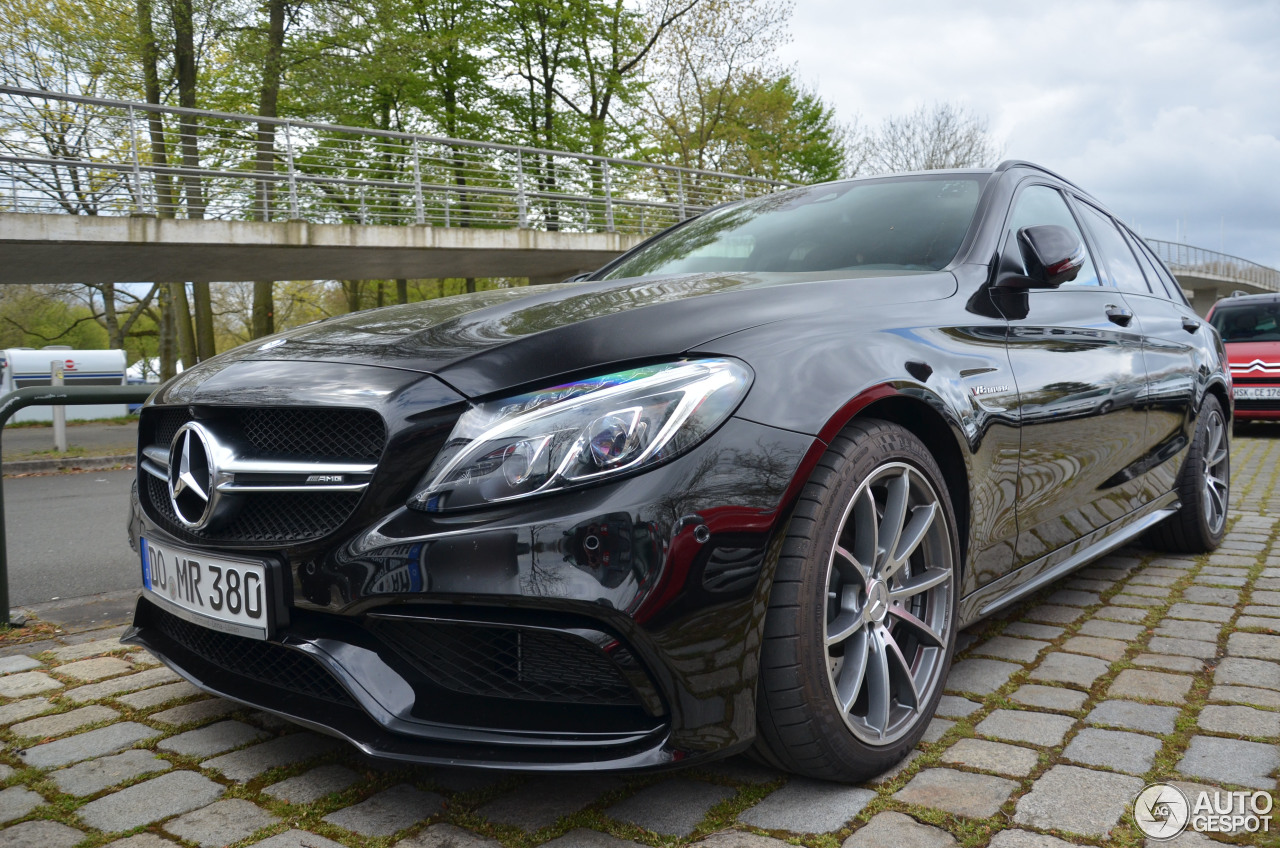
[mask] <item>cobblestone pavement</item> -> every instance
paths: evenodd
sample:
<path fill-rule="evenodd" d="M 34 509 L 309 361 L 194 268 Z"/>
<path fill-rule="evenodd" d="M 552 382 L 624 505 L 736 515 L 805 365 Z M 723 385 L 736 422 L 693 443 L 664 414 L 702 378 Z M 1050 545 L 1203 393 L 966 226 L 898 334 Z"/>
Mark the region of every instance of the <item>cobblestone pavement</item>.
<path fill-rule="evenodd" d="M 1210 557 L 1176 557 L 1128 548 L 1073 575 L 1006 615 L 963 632 L 943 703 L 923 742 L 904 765 L 861 787 L 793 779 L 740 758 L 697 769 L 658 775 L 552 777 L 377 765 L 345 746 L 259 712 L 201 694 L 145 654 L 118 645 L 117 630 L 72 634 L 0 650 L 0 846 L 260 846 L 264 848 L 330 848 L 337 846 L 607 848 L 629 844 L 759 848 L 796 843 L 818 848 L 973 846 L 1040 848 L 1070 844 L 1142 846 L 1129 805 L 1151 780 L 1172 781 L 1182 788 L 1277 789 L 1280 745 L 1280 441 L 1249 437 L 1236 442 L 1236 504 L 1226 542 Z M 1279 845 L 1277 834 L 1239 834 L 1231 839 L 1253 845 Z M 1184 834 L 1174 845 L 1213 845 L 1202 835 Z"/>

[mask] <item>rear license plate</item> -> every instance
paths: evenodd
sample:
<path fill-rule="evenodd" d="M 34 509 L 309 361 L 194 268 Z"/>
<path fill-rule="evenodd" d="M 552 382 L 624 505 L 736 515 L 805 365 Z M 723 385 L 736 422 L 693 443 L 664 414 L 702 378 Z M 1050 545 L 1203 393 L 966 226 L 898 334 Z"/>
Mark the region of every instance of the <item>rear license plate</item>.
<path fill-rule="evenodd" d="M 196 552 L 142 538 L 140 542 L 144 593 L 170 611 L 189 621 L 224 632 L 260 639 L 270 638 L 273 634 L 275 601 L 270 570 L 266 561 L 227 557 Z"/>
<path fill-rule="evenodd" d="M 1253 387 L 1237 386 L 1232 389 L 1235 399 L 1245 399 L 1249 400 L 1258 399 L 1280 399 L 1280 387 Z"/>

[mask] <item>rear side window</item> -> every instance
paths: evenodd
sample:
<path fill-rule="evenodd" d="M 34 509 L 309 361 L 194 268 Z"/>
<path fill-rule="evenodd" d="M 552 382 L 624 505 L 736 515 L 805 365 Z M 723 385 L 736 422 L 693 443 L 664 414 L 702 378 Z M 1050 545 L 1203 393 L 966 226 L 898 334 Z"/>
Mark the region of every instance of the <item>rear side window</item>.
<path fill-rule="evenodd" d="M 1115 285 L 1123 291 L 1145 294 L 1152 292 L 1140 267 L 1127 242 L 1110 218 L 1085 203 L 1078 203 L 1083 219 L 1106 266 Z"/>
<path fill-rule="evenodd" d="M 1023 189 L 1016 200 L 1009 222 L 1006 235 L 1006 252 L 1010 254 L 1016 253 L 1016 235 L 1019 230 L 1027 226 L 1056 225 L 1065 227 L 1083 240 L 1080 230 L 1063 197 L 1057 190 L 1043 185 L 1032 185 Z M 1085 248 L 1085 263 L 1074 281 L 1064 284 L 1063 287 L 1078 286 L 1099 286 L 1100 282 L 1092 259 Z"/>
<path fill-rule="evenodd" d="M 1136 252 L 1144 262 L 1144 269 L 1150 267 L 1155 276 L 1148 275 L 1154 289 L 1156 287 L 1156 280 L 1160 280 L 1167 291 L 1171 300 L 1178 303 L 1187 304 L 1186 297 L 1181 286 L 1143 239 L 1130 234 L 1136 246 Z"/>

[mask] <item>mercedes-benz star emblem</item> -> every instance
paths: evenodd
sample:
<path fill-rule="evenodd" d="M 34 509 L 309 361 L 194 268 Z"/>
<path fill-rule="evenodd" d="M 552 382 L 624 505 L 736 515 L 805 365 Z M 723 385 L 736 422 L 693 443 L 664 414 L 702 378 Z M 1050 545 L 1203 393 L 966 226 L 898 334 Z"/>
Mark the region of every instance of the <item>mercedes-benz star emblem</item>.
<path fill-rule="evenodd" d="M 180 427 L 171 444 L 168 481 L 171 503 L 178 519 L 189 528 L 200 529 L 207 525 L 212 514 L 216 495 L 214 484 L 216 473 L 213 462 L 215 441 L 211 433 L 199 423 L 191 422 Z"/>

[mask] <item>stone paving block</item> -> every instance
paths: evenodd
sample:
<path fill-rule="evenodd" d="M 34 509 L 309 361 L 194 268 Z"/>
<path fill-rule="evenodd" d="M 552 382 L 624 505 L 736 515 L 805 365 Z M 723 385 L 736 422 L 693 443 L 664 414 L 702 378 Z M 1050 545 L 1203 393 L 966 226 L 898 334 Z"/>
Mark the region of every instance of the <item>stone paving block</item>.
<path fill-rule="evenodd" d="M 17 770 L 6 764 L 0 764 L 0 781 L 5 781 Z"/>
<path fill-rule="evenodd" d="M 1081 709 L 1089 694 L 1075 690 L 1032 684 L 1025 684 L 1011 694 L 1011 699 L 1024 705 L 1060 711 L 1072 712 Z"/>
<path fill-rule="evenodd" d="M 648 787 L 606 810 L 607 815 L 617 820 L 631 823 L 657 833 L 684 837 L 690 834 L 712 806 L 732 796 L 734 792 L 728 788 L 680 777 L 677 777 Z"/>
<path fill-rule="evenodd" d="M 702 840 L 692 844 L 698 848 L 786 848 L 790 843 L 774 838 L 739 830 L 727 830 L 714 833 Z M 625 845 L 635 843 L 621 843 Z"/>
<path fill-rule="evenodd" d="M 945 695 L 940 698 L 936 711 L 936 715 L 953 718 L 962 718 L 971 714 L 979 708 L 982 704 L 957 696 Z"/>
<path fill-rule="evenodd" d="M 956 692 L 970 692 L 981 695 L 989 694 L 1003 686 L 1014 673 L 1022 670 L 1022 666 L 1002 661 L 987 659 L 966 659 L 953 664 L 950 669 L 946 684 L 947 691 Z"/>
<path fill-rule="evenodd" d="M 1171 618 L 1226 623 L 1235 612 L 1227 607 L 1215 606 L 1183 602 L 1172 605 L 1168 611 L 1167 616 Z"/>
<path fill-rule="evenodd" d="M 1064 584 L 1064 588 L 1099 593 L 1106 592 L 1115 585 L 1115 581 L 1110 581 L 1082 578 L 1072 578 Z"/>
<path fill-rule="evenodd" d="M 20 752 L 19 756 L 27 765 L 43 768 L 60 766 L 109 754 L 131 747 L 141 741 L 158 735 L 157 731 L 135 722 L 121 722 L 115 724 L 38 745 Z"/>
<path fill-rule="evenodd" d="M 84 833 L 66 825 L 46 820 L 31 820 L 0 830 L 0 848 L 71 848 L 85 838 Z"/>
<path fill-rule="evenodd" d="M 1101 638 L 1085 635 L 1079 635 L 1066 640 L 1060 648 L 1066 652 L 1090 656 L 1110 661 L 1120 660 L 1129 648 L 1128 643 L 1112 639 Z"/>
<path fill-rule="evenodd" d="M 1174 638 L 1163 636 L 1153 636 L 1148 645 L 1148 650 L 1155 653 L 1191 657 L 1204 660 L 1214 658 L 1217 654 L 1217 645 L 1210 642 L 1199 641 L 1188 638 Z"/>
<path fill-rule="evenodd" d="M 1133 664 L 1147 668 L 1154 668 L 1169 671 L 1194 674 L 1203 670 L 1206 661 L 1189 657 L 1164 654 L 1144 653 L 1136 656 L 1132 659 Z"/>
<path fill-rule="evenodd" d="M 989 848 L 1075 848 L 1072 844 L 1057 838 L 1042 834 L 1015 829 L 1007 829 L 996 834 L 989 844 Z"/>
<path fill-rule="evenodd" d="M 1060 744 L 1074 723 L 1074 719 L 1060 715 L 1017 710 L 996 709 L 976 726 L 977 733 L 1005 740 L 1025 742 L 1042 746 L 1054 746 Z"/>
<path fill-rule="evenodd" d="M 1240 632 L 1236 632 L 1228 636 L 1227 651 L 1230 656 L 1244 657 L 1267 660 L 1280 660 L 1280 636 Z"/>
<path fill-rule="evenodd" d="M 932 809 L 940 809 L 954 814 L 983 819 L 993 816 L 1019 785 L 1015 782 L 1004 778 L 958 771 L 944 768 L 930 768 L 917 773 L 907 785 L 893 796 L 896 800 Z"/>
<path fill-rule="evenodd" d="M 119 694 L 138 690 L 162 683 L 168 683 L 180 679 L 177 674 L 166 668 L 161 667 L 78 687 L 63 693 L 63 697 L 79 703 L 86 703 Z"/>
<path fill-rule="evenodd" d="M 313 802 L 332 793 L 344 791 L 363 779 L 359 774 L 341 765 L 332 764 L 316 767 L 304 773 L 265 787 L 262 792 L 276 799 L 295 804 L 304 804 Z"/>
<path fill-rule="evenodd" d="M 1261 617 L 1280 618 L 1280 607 L 1270 606 L 1266 606 L 1250 604 L 1245 606 L 1242 611 L 1244 615 Z"/>
<path fill-rule="evenodd" d="M 791 779 L 788 783 L 739 815 L 738 819 L 745 824 L 767 830 L 783 830 L 798 833 L 825 833 L 840 829 L 877 796 L 875 792 L 834 783 L 797 778 Z"/>
<path fill-rule="evenodd" d="M 106 638 L 58 648 L 48 652 L 60 662 L 67 663 L 87 658 L 101 656 L 105 654 L 122 651 L 131 647 L 120 644 L 119 638 Z"/>
<path fill-rule="evenodd" d="M 182 705 L 149 715 L 149 720 L 173 727 L 223 716 L 243 708 L 240 704 L 221 698 L 211 698 Z"/>
<path fill-rule="evenodd" d="M 1257 579 L 1254 584 L 1254 589 L 1276 590 L 1280 590 L 1280 576 L 1264 576 Z M 1276 569 L 1270 569 L 1267 571 L 1276 571 Z"/>
<path fill-rule="evenodd" d="M 1144 632 L 1144 628 L 1138 625 L 1130 624 L 1099 619 L 1092 619 L 1083 623 L 1077 632 L 1082 635 L 1129 642 L 1135 640 Z"/>
<path fill-rule="evenodd" d="M 0 725 L 5 725 L 45 713 L 56 708 L 47 698 L 38 697 L 17 701 L 0 707 Z"/>
<path fill-rule="evenodd" d="M 1099 703 L 1085 718 L 1089 724 L 1112 726 L 1161 734 L 1170 734 L 1174 732 L 1176 720 L 1180 711 L 1178 708 L 1151 705 L 1121 700 L 1107 700 Z"/>
<path fill-rule="evenodd" d="M 1209 700 L 1248 704 L 1275 709 L 1280 709 L 1280 692 L 1243 686 L 1215 686 L 1210 689 Z"/>
<path fill-rule="evenodd" d="M 617 788 L 621 782 L 612 778 L 597 778 L 587 781 L 574 777 L 540 777 L 524 784 L 512 792 L 503 795 L 479 808 L 478 814 L 488 820 L 517 827 L 527 831 L 533 831 L 553 824 L 562 817 L 582 809 L 604 794 Z"/>
<path fill-rule="evenodd" d="M 174 848 L 178 843 L 153 833 L 144 832 L 140 834 L 110 842 L 102 848 Z"/>
<path fill-rule="evenodd" d="M 1144 621 L 1149 612 L 1145 609 L 1119 606 L 1107 606 L 1095 613 L 1096 618 L 1129 623 L 1138 623 Z"/>
<path fill-rule="evenodd" d="M 1061 589 L 1052 593 L 1046 600 L 1046 604 L 1085 607 L 1101 604 L 1101 598 L 1097 593 L 1066 589 Z"/>
<path fill-rule="evenodd" d="M 922 824 L 909 816 L 896 812 L 886 811 L 878 814 L 843 842 L 841 848 L 885 848 L 889 846 L 896 848 L 947 848 L 958 844 L 950 834 L 938 828 Z"/>
<path fill-rule="evenodd" d="M 1220 662 L 1214 673 L 1214 684 L 1234 684 L 1280 691 L 1280 664 L 1254 659 L 1227 657 Z"/>
<path fill-rule="evenodd" d="M 9 698 L 21 698 L 63 688 L 63 684 L 42 671 L 28 671 L 0 677 L 0 697 Z"/>
<path fill-rule="evenodd" d="M 329 839 L 306 831 L 294 829 L 271 837 L 265 840 L 253 844 L 252 848 L 346 848 L 339 843 Z"/>
<path fill-rule="evenodd" d="M 26 671 L 40 667 L 44 664 L 29 656 L 22 654 L 18 654 L 0 658 L 0 675 L 6 675 L 18 672 Z"/>
<path fill-rule="evenodd" d="M 119 712 L 104 706 L 92 705 L 64 713 L 25 721 L 14 725 L 10 728 L 16 736 L 42 738 L 62 735 L 96 723 L 118 717 Z"/>
<path fill-rule="evenodd" d="M 1167 587 L 1167 583 L 1163 585 L 1150 585 L 1140 582 L 1132 582 L 1126 586 L 1122 594 L 1129 595 L 1136 595 L 1151 598 L 1163 599 L 1169 596 L 1169 591 Z"/>
<path fill-rule="evenodd" d="M 1237 618 L 1236 625 L 1238 629 L 1256 629 L 1265 630 L 1271 633 L 1280 633 L 1280 619 L 1243 615 Z"/>
<path fill-rule="evenodd" d="M 921 742 L 931 743 L 939 740 L 955 725 L 954 721 L 935 717 L 931 719 L 926 729 L 921 738 Z"/>
<path fill-rule="evenodd" d="M 235 748 L 266 737 L 266 732 L 236 720 L 227 720 L 172 736 L 161 741 L 156 747 L 186 756 L 205 757 Z"/>
<path fill-rule="evenodd" d="M 45 803 L 45 799 L 38 793 L 21 786 L 13 786 L 0 791 L 0 822 L 7 822 L 24 816 Z"/>
<path fill-rule="evenodd" d="M 134 709 L 145 709 L 163 704 L 172 701 L 203 694 L 202 690 L 185 681 L 180 681 L 175 683 L 159 686 L 118 696 L 116 700 Z"/>
<path fill-rule="evenodd" d="M 1221 631 L 1222 625 L 1216 623 L 1181 620 L 1167 620 L 1160 623 L 1155 629 L 1155 635 L 1173 638 L 1190 639 L 1205 642 L 1216 642 Z"/>
<path fill-rule="evenodd" d="M 973 655 L 978 655 L 1010 660 L 1018 662 L 1032 662 L 1043 648 L 1049 647 L 1049 643 L 1030 639 L 1016 638 L 1005 636 L 997 636 L 977 645 L 969 651 Z"/>
<path fill-rule="evenodd" d="M 1126 580 L 1131 576 L 1131 572 L 1127 569 L 1106 567 L 1096 564 L 1075 572 L 1074 576 L 1090 579 L 1096 579 L 1116 581 Z"/>
<path fill-rule="evenodd" d="M 84 660 L 60 666 L 55 671 L 61 676 L 73 678 L 75 682 L 91 682 L 133 671 L 133 666 L 124 660 L 116 657 L 102 657 Z"/>
<path fill-rule="evenodd" d="M 1265 605 L 1280 608 L 1280 591 L 1264 591 L 1255 589 L 1251 594 L 1250 603 L 1256 605 Z"/>
<path fill-rule="evenodd" d="M 1065 758 L 1083 764 L 1107 767 L 1113 770 L 1142 775 L 1150 769 L 1161 746 L 1160 740 L 1140 734 L 1126 731 L 1108 730 L 1088 728 L 1080 731 L 1062 753 Z"/>
<path fill-rule="evenodd" d="M 1108 693 L 1111 698 L 1135 698 L 1179 704 L 1183 703 L 1193 681 L 1191 677 L 1158 672 L 1130 669 L 1124 669 L 1113 682 Z"/>
<path fill-rule="evenodd" d="M 225 799 L 183 815 L 165 825 L 165 830 L 185 840 L 197 843 L 204 848 L 217 848 L 244 839 L 256 831 L 280 821 L 279 817 L 268 812 L 249 801 L 241 799 Z"/>
<path fill-rule="evenodd" d="M 783 772 L 757 763 L 743 755 L 722 759 L 702 767 L 702 771 L 736 781 L 750 783 L 765 783 L 780 779 L 786 776 Z"/>
<path fill-rule="evenodd" d="M 1202 585 L 1219 587 L 1242 588 L 1248 583 L 1247 577 L 1240 575 L 1236 575 L 1206 574 L 1202 573 L 1195 578 L 1193 582 L 1198 585 Z"/>
<path fill-rule="evenodd" d="M 1011 622 L 1003 629 L 1003 635 L 1017 636 L 1050 641 L 1057 638 L 1065 632 L 1065 628 L 1057 626 L 1033 623 L 1019 620 Z"/>
<path fill-rule="evenodd" d="M 1031 792 L 1019 799 L 1014 817 L 1016 823 L 1044 829 L 1056 829 L 1093 837 L 1105 837 L 1119 821 L 1143 786 L 1141 778 L 1064 765 L 1055 765 L 1034 783 Z"/>
<path fill-rule="evenodd" d="M 1145 595 L 1124 592 L 1113 596 L 1110 600 L 1111 605 L 1116 605 L 1139 608 L 1147 608 L 1159 606 L 1166 602 L 1166 598 L 1162 597 L 1153 597 Z"/>
<path fill-rule="evenodd" d="M 430 771 L 425 780 L 442 787 L 451 793 L 465 793 L 485 789 L 505 779 L 507 775 L 500 771 L 463 768 L 440 767 Z"/>
<path fill-rule="evenodd" d="M 324 817 L 324 821 L 365 836 L 388 836 L 439 813 L 444 807 L 444 798 L 434 793 L 425 792 L 407 784 L 398 784 L 354 805 L 339 810 Z"/>
<path fill-rule="evenodd" d="M 912 751 L 902 760 L 879 775 L 868 780 L 867 783 L 878 786 L 886 784 L 891 782 L 903 772 L 907 770 L 916 759 L 922 755 L 921 751 L 917 749 Z"/>
<path fill-rule="evenodd" d="M 1216 782 L 1246 786 L 1259 789 L 1274 789 L 1275 779 L 1270 776 L 1280 765 L 1280 749 L 1276 745 L 1204 736 L 1193 736 L 1185 754 L 1176 769 L 1184 775 L 1203 778 Z"/>
<path fill-rule="evenodd" d="M 202 768 L 217 770 L 229 779 L 241 782 L 247 781 L 273 768 L 309 760 L 342 747 L 342 743 L 335 739 L 309 732 L 300 732 L 277 738 L 244 749 L 219 756 L 201 763 Z"/>
<path fill-rule="evenodd" d="M 447 823 L 437 823 L 418 834 L 395 843 L 394 848 L 501 848 L 501 844 L 497 841 Z M 620 845 L 633 844 L 602 834 L 598 834 Z M 596 831 L 585 831 L 591 833 Z"/>
<path fill-rule="evenodd" d="M 102 831 L 111 832 L 124 831 L 204 806 L 219 798 L 224 792 L 223 787 L 203 776 L 191 771 L 173 771 L 97 799 L 80 808 L 78 814 L 85 823 Z"/>
<path fill-rule="evenodd" d="M 1230 706 L 1208 705 L 1203 708 L 1197 720 L 1197 724 L 1206 731 L 1237 736 L 1266 737 L 1280 737 L 1280 712 L 1259 710 L 1244 706 Z"/>
<path fill-rule="evenodd" d="M 172 764 L 148 751 L 140 750 L 128 750 L 121 753 L 83 762 L 51 773 L 49 777 L 62 792 L 81 797 L 95 794 L 107 788 L 147 774 L 167 771 L 172 768 Z"/>
<path fill-rule="evenodd" d="M 941 761 L 997 773 L 1025 777 L 1033 771 L 1038 762 L 1038 753 L 1033 750 L 1003 743 L 977 739 L 966 738 L 958 741 L 941 756 Z"/>
<path fill-rule="evenodd" d="M 1029 620 L 1043 623 L 1065 625 L 1073 623 L 1085 614 L 1083 609 L 1075 607 L 1061 605 L 1041 604 L 1025 612 L 1024 617 Z"/>
<path fill-rule="evenodd" d="M 1233 607 L 1240 601 L 1240 592 L 1234 589 L 1226 588 L 1219 588 L 1194 585 L 1185 588 L 1182 596 L 1185 601 L 1198 604 L 1214 605 L 1228 607 Z"/>
<path fill-rule="evenodd" d="M 1039 666 L 1031 671 L 1030 678 L 1034 680 L 1057 682 L 1072 684 L 1087 688 L 1110 669 L 1109 663 L 1100 659 L 1062 652 L 1055 652 L 1046 656 Z"/>

